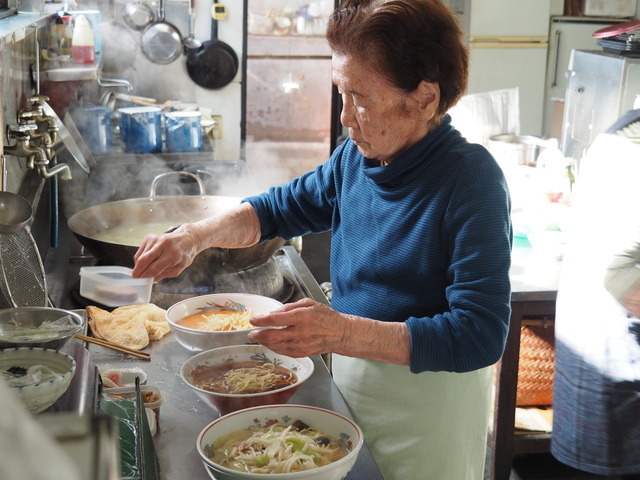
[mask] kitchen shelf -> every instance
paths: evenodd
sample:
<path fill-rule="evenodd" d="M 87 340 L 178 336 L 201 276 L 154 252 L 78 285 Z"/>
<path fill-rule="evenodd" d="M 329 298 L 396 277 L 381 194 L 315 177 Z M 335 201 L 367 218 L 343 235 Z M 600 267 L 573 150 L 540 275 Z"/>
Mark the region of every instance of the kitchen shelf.
<path fill-rule="evenodd" d="M 50 14 L 32 13 L 24 13 L 20 12 L 0 20 L 0 51 L 5 49 L 14 44 L 26 38 L 31 29 L 36 30 L 48 24 L 50 20 Z"/>
<path fill-rule="evenodd" d="M 98 68 L 97 64 L 92 64 L 94 65 L 84 66 L 73 65 L 66 67 L 48 69 L 41 69 L 39 72 L 40 81 L 60 82 L 69 81 L 75 81 L 98 80 Z M 33 67 L 34 82 L 38 74 Z"/>

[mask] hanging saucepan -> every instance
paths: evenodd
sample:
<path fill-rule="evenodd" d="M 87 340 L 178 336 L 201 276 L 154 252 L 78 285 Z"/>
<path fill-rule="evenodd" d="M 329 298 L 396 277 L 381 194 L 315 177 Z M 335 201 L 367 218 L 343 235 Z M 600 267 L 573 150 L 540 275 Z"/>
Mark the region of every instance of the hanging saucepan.
<path fill-rule="evenodd" d="M 155 14 L 149 5 L 140 1 L 129 3 L 125 6 L 123 17 L 126 25 L 135 30 L 143 30 L 155 21 Z"/>
<path fill-rule="evenodd" d="M 195 83 L 203 88 L 212 89 L 219 89 L 224 87 L 230 83 L 238 72 L 239 64 L 238 58 L 234 50 L 227 44 L 218 39 L 218 24 L 216 19 L 212 15 L 211 34 L 211 39 L 203 43 L 200 48 L 189 53 L 186 64 L 188 74 Z"/>
<path fill-rule="evenodd" d="M 165 0 L 160 0 L 158 11 L 158 21 L 145 29 L 142 35 L 142 50 L 146 57 L 153 62 L 159 64 L 168 64 L 176 60 L 182 53 L 183 49 L 182 38 L 180 33 L 176 27 L 165 21 Z"/>

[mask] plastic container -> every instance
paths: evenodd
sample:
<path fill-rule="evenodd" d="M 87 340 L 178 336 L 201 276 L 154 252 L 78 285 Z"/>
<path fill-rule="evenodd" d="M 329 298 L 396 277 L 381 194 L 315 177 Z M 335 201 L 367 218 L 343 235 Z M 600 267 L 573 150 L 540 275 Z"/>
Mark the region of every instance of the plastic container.
<path fill-rule="evenodd" d="M 153 282 L 152 278 L 142 278 L 136 279 L 132 278 L 130 268 L 115 266 L 98 266 L 94 267 L 80 267 L 80 295 L 106 306 L 113 307 L 128 305 L 149 303 Z"/>
<path fill-rule="evenodd" d="M 159 422 L 160 407 L 164 404 L 165 400 L 162 391 L 157 386 L 149 385 L 141 385 L 140 388 L 145 409 L 151 410 L 155 415 L 156 422 Z M 135 396 L 135 387 L 122 387 L 120 388 L 112 388 L 103 390 L 103 394 L 110 398 L 119 399 L 133 400 Z"/>
<path fill-rule="evenodd" d="M 158 153 L 162 151 L 162 117 L 161 108 L 152 106 L 140 106 L 138 107 L 127 107 L 118 109 L 120 133 L 126 153 Z"/>
<path fill-rule="evenodd" d="M 89 19 L 83 15 L 78 15 L 75 19 L 75 24 L 73 29 L 73 33 L 71 51 L 73 60 L 77 64 L 91 64 L 95 63 L 95 43 L 93 27 Z"/>
<path fill-rule="evenodd" d="M 166 147 L 169 152 L 184 152 L 199 151 L 202 147 L 202 141 L 201 112 L 195 111 L 174 111 L 165 113 L 165 127 Z"/>

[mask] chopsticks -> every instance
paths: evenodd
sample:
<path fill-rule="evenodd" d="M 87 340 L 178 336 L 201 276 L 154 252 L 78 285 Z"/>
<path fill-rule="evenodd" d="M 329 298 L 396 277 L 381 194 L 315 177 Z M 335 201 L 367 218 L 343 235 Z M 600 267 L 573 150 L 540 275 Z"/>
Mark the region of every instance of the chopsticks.
<path fill-rule="evenodd" d="M 150 361 L 150 354 L 145 352 L 140 351 L 112 343 L 98 338 L 86 336 L 81 334 L 76 334 L 75 337 L 80 340 L 97 345 L 117 351 L 130 355 L 134 356 L 143 360 Z"/>

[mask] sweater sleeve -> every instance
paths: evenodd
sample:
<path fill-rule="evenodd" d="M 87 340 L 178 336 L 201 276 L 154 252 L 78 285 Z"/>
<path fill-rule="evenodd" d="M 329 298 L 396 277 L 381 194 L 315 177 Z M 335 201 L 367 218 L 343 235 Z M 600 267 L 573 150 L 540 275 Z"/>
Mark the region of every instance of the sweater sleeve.
<path fill-rule="evenodd" d="M 490 365 L 498 361 L 504 351 L 510 314 L 510 283 L 509 276 L 512 236 L 508 190 L 497 181 L 478 188 L 465 185 L 450 206 L 447 220 L 451 260 L 448 270 L 449 285 L 446 289 L 448 309 L 431 317 L 423 318 L 410 317 L 407 321 L 411 339 L 411 370 L 416 373 L 427 370 L 464 372 Z"/>
<path fill-rule="evenodd" d="M 313 232 L 318 233 L 330 229 L 335 195 L 335 188 L 333 182 L 333 156 L 332 159 L 284 185 L 270 188 L 269 191 L 260 195 L 243 199 L 254 207 L 260 220 L 261 230 L 261 243 L 277 236 L 287 239 Z"/>

